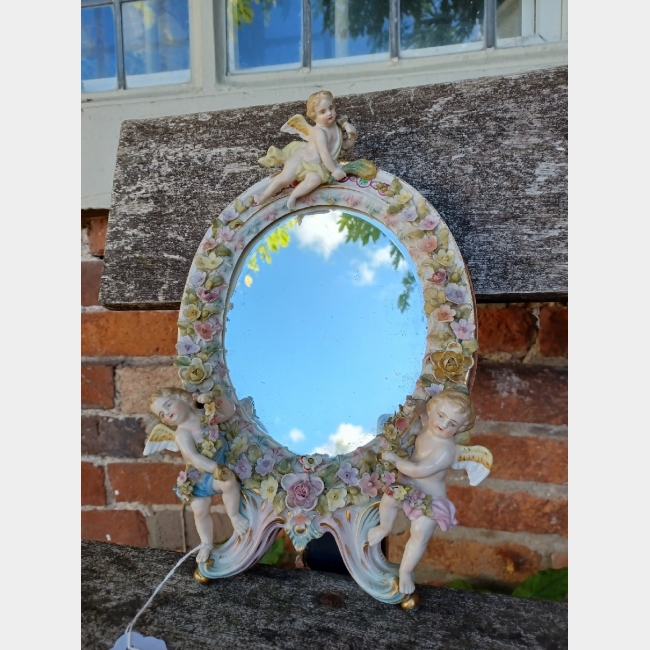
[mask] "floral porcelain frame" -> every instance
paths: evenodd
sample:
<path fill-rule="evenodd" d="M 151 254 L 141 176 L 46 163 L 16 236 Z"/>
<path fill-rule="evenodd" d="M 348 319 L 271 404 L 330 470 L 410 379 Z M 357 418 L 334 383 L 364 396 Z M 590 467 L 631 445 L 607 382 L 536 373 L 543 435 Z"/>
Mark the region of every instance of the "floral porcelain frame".
<path fill-rule="evenodd" d="M 216 218 L 202 241 L 190 268 L 180 311 L 176 365 L 186 390 L 192 391 L 198 403 L 224 394 L 236 404 L 235 416 L 214 428 L 217 449 L 226 444 L 226 462 L 241 480 L 241 511 L 251 526 L 243 538 L 235 534 L 225 544 L 216 548 L 207 561 L 198 565 L 199 579 L 217 579 L 241 572 L 259 560 L 282 528 L 290 536 L 297 551 L 303 551 L 309 540 L 331 531 L 351 575 L 364 590 L 384 603 L 405 604 L 410 596 L 399 592 L 398 565 L 387 562 L 378 545 L 369 547 L 366 532 L 379 522 L 379 501 L 386 485 L 384 468 L 377 455 L 382 449 L 400 447 L 412 449 L 413 439 L 401 439 L 412 407 L 446 387 L 470 387 L 476 366 L 476 305 L 469 272 L 454 239 L 436 210 L 412 187 L 381 169 L 371 182 L 350 175 L 339 182 L 323 185 L 300 200 L 293 212 L 286 207 L 290 186 L 262 205 L 255 204 L 252 196 L 259 195 L 271 180 L 267 178 L 245 191 Z M 336 456 L 298 456 L 276 442 L 262 428 L 250 400 L 239 400 L 229 377 L 224 355 L 225 317 L 239 272 L 248 252 L 265 230 L 290 215 L 316 211 L 320 208 L 351 210 L 384 224 L 407 249 L 423 287 L 427 326 L 426 349 L 420 378 L 407 400 L 386 423 L 382 432 L 368 444 L 348 454 Z"/>

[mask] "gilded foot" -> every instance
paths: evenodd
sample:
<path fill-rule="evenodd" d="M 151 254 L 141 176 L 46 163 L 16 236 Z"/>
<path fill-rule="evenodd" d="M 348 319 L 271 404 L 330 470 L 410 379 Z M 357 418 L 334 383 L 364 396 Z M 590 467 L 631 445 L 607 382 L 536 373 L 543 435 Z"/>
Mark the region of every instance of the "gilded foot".
<path fill-rule="evenodd" d="M 194 572 L 193 577 L 195 581 L 201 584 L 206 585 L 210 583 L 211 579 L 206 577 L 201 574 L 198 567 L 197 567 Z"/>
<path fill-rule="evenodd" d="M 420 607 L 420 601 L 419 596 L 414 592 L 409 598 L 401 603 L 400 606 L 403 610 L 408 611 L 417 611 Z"/>

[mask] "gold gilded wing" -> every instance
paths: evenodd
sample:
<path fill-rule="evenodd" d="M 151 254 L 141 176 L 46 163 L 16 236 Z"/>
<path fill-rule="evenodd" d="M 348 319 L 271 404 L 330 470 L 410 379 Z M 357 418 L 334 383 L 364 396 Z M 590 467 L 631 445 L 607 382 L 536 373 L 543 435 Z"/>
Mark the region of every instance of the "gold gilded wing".
<path fill-rule="evenodd" d="M 143 454 L 146 456 L 162 450 L 179 451 L 177 444 L 176 444 L 173 430 L 161 423 L 158 423 L 152 430 L 147 440 Z"/>
<path fill-rule="evenodd" d="M 457 460 L 450 468 L 460 470 L 465 469 L 468 475 L 470 485 L 475 486 L 482 482 L 488 475 L 492 469 L 493 461 L 493 457 L 490 451 L 486 448 L 480 445 L 468 446 L 457 445 Z"/>
<path fill-rule="evenodd" d="M 308 136 L 310 135 L 312 128 L 303 115 L 293 115 L 281 128 L 282 132 L 298 136 L 304 140 L 308 140 Z"/>

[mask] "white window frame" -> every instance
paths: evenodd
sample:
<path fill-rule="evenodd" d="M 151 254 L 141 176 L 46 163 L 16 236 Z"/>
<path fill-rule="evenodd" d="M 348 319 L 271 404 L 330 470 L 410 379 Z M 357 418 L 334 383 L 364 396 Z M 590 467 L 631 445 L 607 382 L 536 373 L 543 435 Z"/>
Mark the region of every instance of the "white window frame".
<path fill-rule="evenodd" d="M 315 61 L 313 65 L 287 66 L 262 67 L 232 74 L 227 73 L 227 27 L 225 0 L 189 0 L 190 59 L 191 81 L 187 83 L 82 93 L 81 102 L 105 105 L 137 103 L 145 99 L 203 99 L 224 95 L 250 97 L 250 93 L 258 91 L 262 102 L 248 101 L 236 102 L 241 105 L 278 101 L 279 97 L 270 97 L 286 91 L 287 100 L 303 92 L 296 89 L 307 86 L 329 84 L 333 86 L 355 79 L 357 92 L 366 92 L 382 88 L 444 82 L 495 74 L 504 74 L 567 64 L 567 0 L 562 0 L 562 41 L 551 43 L 536 43 L 524 46 L 496 43 L 496 34 L 489 35 L 486 21 L 484 42 L 402 51 L 399 57 L 374 55 Z M 390 21 L 399 24 L 399 5 L 393 0 Z M 392 38 L 391 53 L 400 49 Z M 496 0 L 487 1 L 496 13 Z M 493 42 L 495 46 L 486 48 L 486 43 Z M 229 99 L 224 107 L 231 107 Z M 220 102 L 211 110 L 218 110 Z"/>
<path fill-rule="evenodd" d="M 202 26 L 206 7 L 210 0 L 188 0 L 190 77 L 188 81 L 177 81 L 186 75 L 186 71 L 171 71 L 141 75 L 126 75 L 123 61 L 116 51 L 116 66 L 118 70 L 118 84 L 128 81 L 127 87 L 103 91 L 86 91 L 82 93 L 82 102 L 131 98 L 135 99 L 143 97 L 183 94 L 195 94 L 203 88 L 205 73 L 205 66 L 209 55 L 214 62 L 214 36 Z M 121 11 L 121 6 L 130 0 L 82 0 L 81 8 L 104 6 L 112 6 L 115 13 Z M 118 41 L 122 40 L 122 23 L 121 16 L 115 20 L 116 37 L 116 50 Z M 157 84 L 142 83 L 151 80 L 155 77 L 163 83 Z M 204 43 L 210 51 L 206 57 Z M 147 77 L 150 79 L 139 79 L 135 77 Z M 214 64 L 210 67 L 214 74 Z"/>

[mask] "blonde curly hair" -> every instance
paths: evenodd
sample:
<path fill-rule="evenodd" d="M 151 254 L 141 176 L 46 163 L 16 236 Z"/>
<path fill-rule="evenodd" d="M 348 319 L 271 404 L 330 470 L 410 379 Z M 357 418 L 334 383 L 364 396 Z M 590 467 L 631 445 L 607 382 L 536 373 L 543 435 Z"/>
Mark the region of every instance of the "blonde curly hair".
<path fill-rule="evenodd" d="M 331 92 L 326 90 L 320 90 L 310 95 L 307 101 L 306 107 L 306 111 L 307 117 L 313 121 L 315 121 L 316 115 L 316 105 L 320 99 L 325 98 L 329 99 L 331 101 L 335 100 Z"/>
<path fill-rule="evenodd" d="M 471 430 L 475 423 L 476 416 L 474 406 L 470 396 L 465 392 L 451 388 L 445 388 L 439 393 L 431 398 L 427 404 L 427 412 L 431 405 L 440 401 L 446 401 L 452 404 L 459 409 L 463 419 L 455 436 L 456 441 L 460 444 L 469 444 L 463 440 L 466 439 L 469 441 L 469 436 L 468 432 Z M 458 441 L 460 437 L 463 442 Z"/>
<path fill-rule="evenodd" d="M 178 397 L 190 406 L 194 408 L 194 400 L 191 393 L 183 389 L 172 387 L 163 387 L 154 392 L 149 399 L 149 407 L 152 413 L 158 418 L 160 414 L 156 412 L 153 407 L 155 401 L 163 397 Z"/>

